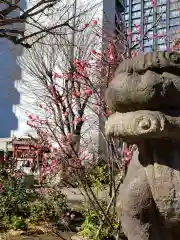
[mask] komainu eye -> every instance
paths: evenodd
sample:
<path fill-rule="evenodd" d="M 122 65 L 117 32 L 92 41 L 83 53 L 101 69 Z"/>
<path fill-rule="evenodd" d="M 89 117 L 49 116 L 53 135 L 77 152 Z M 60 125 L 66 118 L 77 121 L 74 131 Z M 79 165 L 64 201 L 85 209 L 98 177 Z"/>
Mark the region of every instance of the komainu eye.
<path fill-rule="evenodd" d="M 178 64 L 179 63 L 180 65 L 180 54 L 176 53 L 172 53 L 170 56 L 171 61 L 173 61 L 173 62 Z"/>

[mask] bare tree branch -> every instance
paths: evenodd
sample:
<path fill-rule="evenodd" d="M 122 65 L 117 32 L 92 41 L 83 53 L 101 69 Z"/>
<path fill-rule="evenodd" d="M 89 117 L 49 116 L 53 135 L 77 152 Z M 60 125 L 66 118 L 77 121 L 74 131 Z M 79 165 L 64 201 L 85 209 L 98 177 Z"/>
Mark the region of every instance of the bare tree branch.
<path fill-rule="evenodd" d="M 4 0 L 4 5 L 6 5 L 3 10 L 0 11 L 0 26 L 4 26 L 4 31 L 1 31 L 0 37 L 6 38 L 11 41 L 15 44 L 19 44 L 27 48 L 33 47 L 31 46 L 36 43 L 48 34 L 57 35 L 55 34 L 61 35 L 61 28 L 68 28 L 74 31 L 83 31 L 82 27 L 79 29 L 74 29 L 70 22 L 75 19 L 91 10 L 91 7 L 83 10 L 83 11 L 76 14 L 72 14 L 73 10 L 73 2 L 68 4 L 62 1 L 54 0 L 42 0 L 35 2 L 32 6 L 25 10 L 20 7 L 20 0 L 16 0 L 14 4 L 10 4 L 8 0 Z M 6 26 L 15 24 L 20 23 L 26 25 L 28 27 L 27 30 L 24 30 L 24 34 L 18 27 L 14 31 L 10 31 L 7 26 L 7 32 L 6 30 Z M 56 15 L 57 21 L 53 23 L 50 19 L 52 15 Z M 14 11 L 18 11 L 15 17 L 8 15 Z M 45 24 L 50 20 L 51 24 Z M 100 3 L 100 0 L 96 5 L 97 7 Z M 44 24 L 43 22 L 42 18 L 44 20 Z"/>

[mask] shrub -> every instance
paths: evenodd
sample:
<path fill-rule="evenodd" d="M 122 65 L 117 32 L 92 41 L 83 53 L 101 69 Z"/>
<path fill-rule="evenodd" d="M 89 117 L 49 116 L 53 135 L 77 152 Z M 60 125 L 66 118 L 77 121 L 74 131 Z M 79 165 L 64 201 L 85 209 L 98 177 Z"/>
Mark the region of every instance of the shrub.
<path fill-rule="evenodd" d="M 29 202 L 35 197 L 35 193 L 34 191 L 30 191 L 28 192 L 25 188 L 23 183 L 21 179 L 13 177 L 9 179 L 8 180 L 8 181 L 3 182 L 2 185 L 0 193 L 0 207 L 1 211 L 0 213 L 0 217 L 1 221 L 5 216 L 14 216 L 26 218 L 29 216 L 30 212 Z"/>
<path fill-rule="evenodd" d="M 40 193 L 37 199 L 31 203 L 30 212 L 30 217 L 31 221 L 39 221 L 46 220 L 51 221 L 55 223 L 57 223 L 60 221 L 63 210 L 67 208 L 65 195 L 61 193 L 61 189 L 51 188 Z"/>
<path fill-rule="evenodd" d="M 30 204 L 30 216 L 29 220 L 32 222 L 36 222 L 43 221 L 46 215 L 46 207 L 44 203 L 44 201 L 40 201 L 40 199 L 38 199 L 34 201 Z"/>
<path fill-rule="evenodd" d="M 88 238 L 89 239 L 95 239 L 95 236 L 98 229 L 99 224 L 98 223 L 98 218 L 96 214 L 92 211 L 88 211 L 84 213 L 85 217 L 85 219 L 82 225 L 81 224 L 81 229 L 80 234 L 83 236 Z"/>
<path fill-rule="evenodd" d="M 27 225 L 26 220 L 22 217 L 13 216 L 11 219 L 11 223 L 10 227 L 15 230 L 21 229 L 22 230 L 26 230 L 27 229 Z"/>
<path fill-rule="evenodd" d="M 1 178 L 0 189 L 0 220 L 3 226 L 7 228 L 20 229 L 26 229 L 28 220 L 35 222 L 47 220 L 53 222 L 57 223 L 60 219 L 62 211 L 66 208 L 66 200 L 65 196 L 61 193 L 60 189 L 50 189 L 47 191 L 41 192 L 43 191 L 36 191 L 32 189 L 26 189 L 21 177 L 13 176 L 13 177 L 8 174 L 8 176 Z"/>

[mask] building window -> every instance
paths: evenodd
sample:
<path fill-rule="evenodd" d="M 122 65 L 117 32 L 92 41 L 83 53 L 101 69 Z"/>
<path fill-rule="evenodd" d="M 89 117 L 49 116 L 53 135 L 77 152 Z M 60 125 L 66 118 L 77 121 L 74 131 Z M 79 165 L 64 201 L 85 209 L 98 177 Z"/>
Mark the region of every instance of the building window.
<path fill-rule="evenodd" d="M 172 3 L 171 1 L 170 6 L 170 10 L 172 10 L 179 9 L 180 5 L 180 3 L 178 2 Z"/>
<path fill-rule="evenodd" d="M 125 21 L 125 27 L 127 28 L 129 24 L 129 22 L 127 21 Z"/>
<path fill-rule="evenodd" d="M 166 24 L 166 13 L 162 13 L 161 15 L 161 19 L 157 26 L 159 26 L 156 28 L 161 27 L 162 29 L 163 25 L 165 28 Z M 158 17 L 159 17 L 159 16 L 158 15 Z"/>
<path fill-rule="evenodd" d="M 129 6 L 129 0 L 124 1 L 126 2 L 126 6 Z"/>
<path fill-rule="evenodd" d="M 153 38 L 153 33 L 154 35 L 153 31 L 148 31 L 146 35 L 148 38 Z"/>
<path fill-rule="evenodd" d="M 166 50 L 166 45 L 164 44 L 159 45 L 157 46 L 157 50 L 161 51 Z"/>
<path fill-rule="evenodd" d="M 136 11 L 141 9 L 141 4 L 133 4 L 132 7 L 132 11 Z"/>
<path fill-rule="evenodd" d="M 144 8 L 147 8 L 152 7 L 152 1 L 149 1 L 144 3 Z"/>
<path fill-rule="evenodd" d="M 125 14 L 124 19 L 128 21 L 129 19 L 129 14 Z"/>
<path fill-rule="evenodd" d="M 144 21 L 145 25 L 147 23 L 153 22 L 153 16 L 148 16 L 150 17 L 144 17 Z"/>
<path fill-rule="evenodd" d="M 141 0 L 132 0 L 132 4 L 141 3 Z"/>
<path fill-rule="evenodd" d="M 122 21 L 119 21 L 115 15 L 115 28 L 116 26 L 115 30 L 115 34 L 118 35 L 123 32 L 123 28 L 124 29 Z"/>
<path fill-rule="evenodd" d="M 165 21 L 161 21 L 157 26 L 157 29 L 166 27 L 166 19 Z"/>
<path fill-rule="evenodd" d="M 132 19 L 139 18 L 141 17 L 141 11 L 136 11 L 138 12 L 132 12 Z"/>
<path fill-rule="evenodd" d="M 180 32 L 180 26 L 172 26 L 171 28 L 170 26 L 170 31 L 173 32 Z"/>
<path fill-rule="evenodd" d="M 170 27 L 171 38 L 172 37 L 176 37 L 180 38 L 180 27 L 176 26 L 172 27 Z"/>
<path fill-rule="evenodd" d="M 117 35 L 119 35 L 119 33 L 122 33 L 124 29 L 124 26 L 122 20 L 121 18 L 120 20 L 121 16 L 119 16 L 115 15 L 115 32 L 113 32 Z"/>
<path fill-rule="evenodd" d="M 157 2 L 157 6 L 158 5 L 166 4 L 167 2 L 167 0 L 158 0 Z"/>
<path fill-rule="evenodd" d="M 152 47 L 151 46 L 147 46 L 145 47 L 144 48 L 144 52 L 151 52 L 152 51 Z"/>
<path fill-rule="evenodd" d="M 165 38 L 161 37 L 163 38 L 158 38 L 157 40 L 157 44 L 165 44 L 166 42 Z"/>
<path fill-rule="evenodd" d="M 129 19 L 129 13 L 124 14 L 123 12 L 121 15 L 121 16 L 123 20 L 128 21 Z"/>
<path fill-rule="evenodd" d="M 165 21 L 166 19 L 166 13 L 162 13 L 161 17 L 162 15 L 162 21 Z"/>
<path fill-rule="evenodd" d="M 180 10 L 173 10 L 175 11 L 170 11 L 170 16 L 171 18 L 175 17 L 179 17 L 180 15 Z"/>
<path fill-rule="evenodd" d="M 148 16 L 153 14 L 153 8 L 148 8 L 150 9 L 145 9 L 144 12 L 144 16 Z"/>
<path fill-rule="evenodd" d="M 145 32 L 146 31 L 152 28 L 153 27 L 153 23 L 149 23 L 151 24 L 145 24 L 144 27 Z"/>
<path fill-rule="evenodd" d="M 126 7 L 125 12 L 128 13 L 129 13 L 129 7 Z"/>
<path fill-rule="evenodd" d="M 144 46 L 148 46 L 153 45 L 153 39 L 147 39 L 149 40 L 144 40 Z"/>
<path fill-rule="evenodd" d="M 156 10 L 158 14 L 159 13 L 165 13 L 166 11 L 166 6 L 157 6 Z"/>
<path fill-rule="evenodd" d="M 132 26 L 134 26 L 136 24 L 140 25 L 141 23 L 141 19 L 136 19 L 132 21 Z"/>
<path fill-rule="evenodd" d="M 163 29 L 158 29 L 157 32 L 158 35 L 166 34 L 166 28 L 161 28 Z"/>
<path fill-rule="evenodd" d="M 170 26 L 175 26 L 180 24 L 180 22 L 179 18 L 174 18 L 176 19 L 170 19 Z"/>

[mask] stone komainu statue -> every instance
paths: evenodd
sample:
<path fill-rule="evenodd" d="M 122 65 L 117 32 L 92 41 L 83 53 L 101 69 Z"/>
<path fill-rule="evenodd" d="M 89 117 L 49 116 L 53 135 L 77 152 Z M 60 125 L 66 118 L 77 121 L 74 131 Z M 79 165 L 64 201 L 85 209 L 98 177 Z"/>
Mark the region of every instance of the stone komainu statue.
<path fill-rule="evenodd" d="M 117 138 L 121 138 L 130 143 L 135 143 L 138 147 L 138 151 L 134 152 L 133 157 L 130 163 L 126 177 L 120 189 L 119 196 L 117 200 L 117 211 L 120 217 L 123 229 L 129 240 L 180 240 L 180 54 L 175 52 L 167 52 L 165 51 L 142 54 L 132 59 L 128 59 L 119 65 L 114 78 L 111 82 L 106 92 L 106 100 L 109 107 L 114 113 L 109 117 L 105 127 L 107 136 Z"/>

